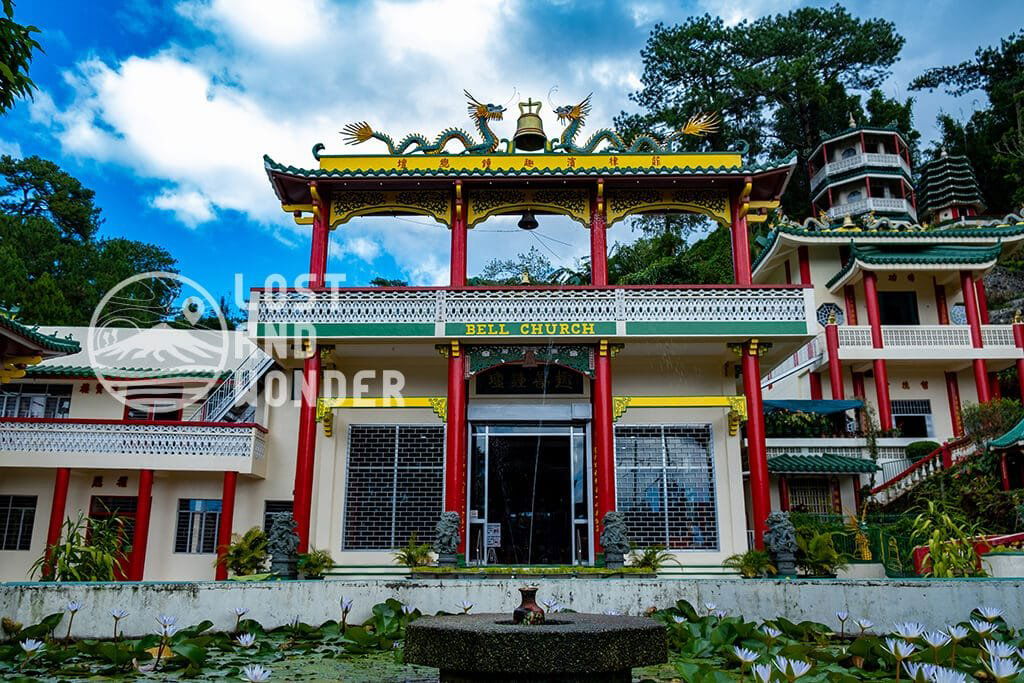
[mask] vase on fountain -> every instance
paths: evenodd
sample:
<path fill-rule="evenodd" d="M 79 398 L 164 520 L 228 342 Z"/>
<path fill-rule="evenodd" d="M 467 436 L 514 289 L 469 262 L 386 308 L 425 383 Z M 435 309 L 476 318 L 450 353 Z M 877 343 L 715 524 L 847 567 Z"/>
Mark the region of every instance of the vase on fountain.
<path fill-rule="evenodd" d="M 521 595 L 521 604 L 513 611 L 513 624 L 543 624 L 545 615 L 543 610 L 536 602 L 536 594 L 538 590 L 538 586 L 528 586 L 519 588 Z"/>

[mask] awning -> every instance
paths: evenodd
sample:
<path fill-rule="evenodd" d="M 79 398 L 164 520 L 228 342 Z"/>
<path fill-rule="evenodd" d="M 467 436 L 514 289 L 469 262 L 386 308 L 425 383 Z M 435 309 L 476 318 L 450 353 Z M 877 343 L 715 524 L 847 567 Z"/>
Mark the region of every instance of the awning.
<path fill-rule="evenodd" d="M 880 469 L 874 461 L 870 459 L 835 455 L 831 454 L 811 455 L 793 455 L 785 454 L 768 458 L 768 469 L 771 474 L 870 474 Z"/>
<path fill-rule="evenodd" d="M 991 441 L 989 445 L 992 449 L 1001 450 L 1021 446 L 1024 439 L 1024 418 L 1016 424 L 1016 425 L 1003 435 Z"/>
<path fill-rule="evenodd" d="M 796 412 L 814 413 L 826 415 L 840 413 L 849 410 L 863 408 L 863 401 L 854 399 L 846 400 L 799 400 L 765 399 L 763 403 L 766 413 L 781 410 Z"/>

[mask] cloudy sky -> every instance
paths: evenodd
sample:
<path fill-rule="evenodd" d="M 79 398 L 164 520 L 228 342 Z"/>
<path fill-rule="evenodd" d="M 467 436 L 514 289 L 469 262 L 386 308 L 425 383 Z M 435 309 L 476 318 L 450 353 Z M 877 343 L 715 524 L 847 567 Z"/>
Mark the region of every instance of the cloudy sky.
<path fill-rule="evenodd" d="M 105 218 L 103 234 L 157 242 L 171 251 L 185 273 L 218 295 L 231 293 L 238 272 L 246 289 L 276 272 L 291 277 L 308 269 L 308 228 L 296 226 L 279 208 L 262 168 L 262 154 L 293 165 L 315 166 L 309 149 L 320 141 L 333 153 L 344 150 L 338 131 L 347 122 L 365 120 L 397 137 L 414 130 L 433 135 L 448 124 L 471 128 L 461 93 L 465 87 L 485 102 L 508 103 L 514 92 L 562 105 L 594 92 L 593 128 L 631 105 L 626 95 L 640 85 L 640 50 L 654 22 L 675 23 L 692 14 L 711 12 L 731 22 L 797 7 L 796 0 L 701 0 L 637 2 L 489 0 L 378 0 L 359 2 L 313 0 L 17 0 L 16 19 L 40 26 L 45 50 L 31 70 L 41 90 L 0 121 L 0 152 L 52 158 L 95 190 Z M 978 2 L 871 0 L 847 3 L 856 15 L 890 18 L 908 41 L 885 90 L 905 97 L 907 83 L 926 67 L 957 62 L 1019 28 L 1024 14 L 1020 0 Z M 360 219 L 334 232 L 329 269 L 354 286 L 379 275 L 424 285 L 447 280 L 448 231 L 430 220 Z M 557 265 L 570 265 L 587 250 L 585 231 L 560 219 L 546 219 L 533 235 L 516 230 L 511 220 L 492 220 L 470 233 L 470 274 L 492 257 L 507 257 L 536 245 Z M 965 118 L 981 98 L 918 94 L 917 124 L 929 140 L 940 108 Z M 558 129 L 546 103 L 548 133 Z M 629 242 L 628 227 L 611 238 Z M 514 116 L 501 124 L 513 132 Z"/>

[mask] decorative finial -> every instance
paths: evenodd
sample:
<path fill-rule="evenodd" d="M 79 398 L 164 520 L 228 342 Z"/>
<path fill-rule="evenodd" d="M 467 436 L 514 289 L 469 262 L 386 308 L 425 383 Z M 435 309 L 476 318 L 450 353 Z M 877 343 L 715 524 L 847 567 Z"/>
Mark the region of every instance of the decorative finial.
<path fill-rule="evenodd" d="M 856 227 L 851 214 L 847 213 L 844 217 L 842 225 L 842 229 L 851 229 Z"/>
<path fill-rule="evenodd" d="M 1013 324 L 1020 324 L 1024 323 L 1024 315 L 1019 307 L 1014 313 Z"/>
<path fill-rule="evenodd" d="M 827 321 L 827 325 L 837 325 L 837 320 L 836 316 L 835 311 L 830 309 L 828 314 Z"/>
<path fill-rule="evenodd" d="M 853 113 L 849 111 L 849 116 L 848 123 L 849 127 L 853 128 L 857 126 L 857 122 L 854 117 Z"/>
<path fill-rule="evenodd" d="M 940 149 L 940 158 L 945 158 L 949 155 L 948 154 L 946 147 L 943 145 Z"/>
<path fill-rule="evenodd" d="M 523 268 L 520 278 L 520 284 L 531 284 L 530 276 L 527 270 Z"/>

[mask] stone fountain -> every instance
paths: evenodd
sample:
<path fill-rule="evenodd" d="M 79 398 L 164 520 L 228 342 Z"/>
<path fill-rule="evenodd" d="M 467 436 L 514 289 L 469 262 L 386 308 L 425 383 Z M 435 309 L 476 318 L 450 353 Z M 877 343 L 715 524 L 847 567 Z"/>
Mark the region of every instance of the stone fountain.
<path fill-rule="evenodd" d="M 502 614 L 454 615 L 421 618 L 408 625 L 405 644 L 405 662 L 440 669 L 440 681 L 451 683 L 466 681 L 631 681 L 632 668 L 667 662 L 667 640 L 664 626 L 651 618 L 573 613 L 558 613 L 555 618 L 547 618 L 534 601 L 537 587 L 520 588 L 524 602 L 511 616 Z"/>

